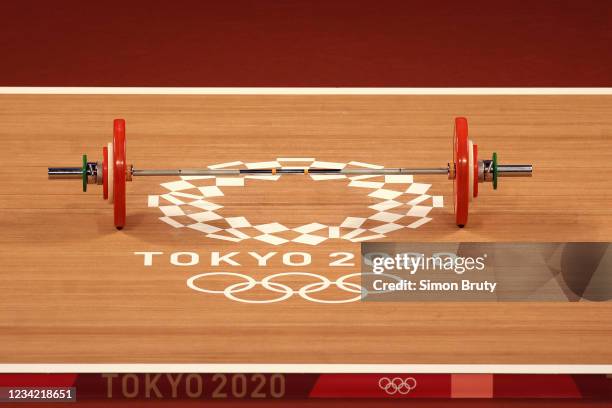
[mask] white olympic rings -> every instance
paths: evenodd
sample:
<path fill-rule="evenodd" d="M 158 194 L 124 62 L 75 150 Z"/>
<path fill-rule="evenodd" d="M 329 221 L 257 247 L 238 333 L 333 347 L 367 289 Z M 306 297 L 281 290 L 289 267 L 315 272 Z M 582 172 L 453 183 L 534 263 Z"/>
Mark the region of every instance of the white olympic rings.
<path fill-rule="evenodd" d="M 408 394 L 411 391 L 417 386 L 417 382 L 415 378 L 411 377 L 404 378 L 396 377 L 391 379 L 387 377 L 381 377 L 378 382 L 379 387 L 383 390 L 389 395 L 393 395 L 397 393 L 404 395 Z"/>
<path fill-rule="evenodd" d="M 203 273 L 192 276 L 187 281 L 187 286 L 195 291 L 212 294 L 222 294 L 228 299 L 240 302 L 257 304 L 274 303 L 286 300 L 297 294 L 303 299 L 317 303 L 335 304 L 355 302 L 363 299 L 372 293 L 385 293 L 389 291 L 369 291 L 360 284 L 345 281 L 358 276 L 374 275 L 370 272 L 346 274 L 333 281 L 324 276 L 308 272 L 281 272 L 267 276 L 260 280 L 244 274 L 232 272 L 219 271 Z M 228 285 L 221 289 L 209 289 L 198 285 L 196 281 L 212 277 L 213 276 L 227 276 L 244 280 Z M 275 279 L 289 276 L 300 276 L 318 279 L 320 281 L 306 284 L 296 290 L 285 284 L 271 281 Z M 311 294 L 321 292 L 327 289 L 332 285 L 345 292 L 358 294 L 344 299 L 322 299 L 311 296 Z M 281 294 L 270 299 L 246 299 L 236 295 L 250 290 L 259 285 L 271 292 Z M 401 278 L 394 275 L 382 273 L 376 275 L 390 278 L 400 282 Z"/>

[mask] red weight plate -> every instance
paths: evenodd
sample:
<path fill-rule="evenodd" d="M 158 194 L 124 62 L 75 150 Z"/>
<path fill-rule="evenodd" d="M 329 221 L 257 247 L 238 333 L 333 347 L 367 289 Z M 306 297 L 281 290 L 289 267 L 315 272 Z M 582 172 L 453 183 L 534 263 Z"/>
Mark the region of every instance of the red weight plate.
<path fill-rule="evenodd" d="M 114 176 L 113 184 L 114 188 L 114 223 L 117 229 L 121 229 L 125 226 L 126 210 L 126 150 L 125 127 L 125 120 L 121 119 L 114 119 L 113 144 L 113 150 L 114 166 L 113 170 Z"/>
<path fill-rule="evenodd" d="M 478 164 L 478 151 L 477 146 L 475 143 L 473 146 L 474 175 L 473 188 L 473 196 L 475 199 L 478 195 L 478 186 L 479 182 L 478 169 L 479 165 Z"/>
<path fill-rule="evenodd" d="M 102 168 L 103 172 L 103 197 L 104 199 L 108 199 L 108 149 L 105 145 L 105 147 L 103 147 L 103 164 Z"/>
<path fill-rule="evenodd" d="M 463 227 L 467 224 L 469 200 L 469 183 L 472 182 L 469 178 L 468 130 L 467 119 L 459 116 L 455 121 L 454 148 L 455 177 L 454 186 L 454 203 L 456 219 L 456 223 L 459 227 Z"/>

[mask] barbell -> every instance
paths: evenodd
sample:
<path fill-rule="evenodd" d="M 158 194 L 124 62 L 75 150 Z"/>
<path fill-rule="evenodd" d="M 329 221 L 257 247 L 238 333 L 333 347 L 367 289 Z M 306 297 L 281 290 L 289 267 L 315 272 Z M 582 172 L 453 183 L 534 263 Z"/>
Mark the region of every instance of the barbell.
<path fill-rule="evenodd" d="M 223 169 L 138 169 L 127 162 L 126 151 L 126 128 L 124 119 L 115 119 L 113 129 L 113 141 L 103 148 L 101 161 L 89 162 L 86 155 L 82 155 L 82 165 L 78 167 L 48 167 L 48 179 L 82 179 L 82 189 L 85 193 L 89 184 L 102 185 L 103 197 L 114 204 L 114 224 L 117 229 L 122 229 L 126 223 L 126 182 L 138 176 L 219 176 L 242 175 L 290 175 L 303 174 L 356 176 L 361 175 L 413 175 L 417 174 L 438 175 L 447 175 L 454 183 L 454 207 L 456 226 L 463 227 L 467 224 L 469 203 L 478 196 L 478 183 L 491 182 L 494 190 L 498 188 L 498 177 L 531 177 L 533 168 L 531 164 L 498 164 L 497 153 L 493 152 L 491 159 L 479 159 L 478 154 L 478 146 L 469 139 L 467 119 L 459 116 L 455 121 L 453 141 L 453 161 L 442 167 L 423 168 L 341 169 L 319 168 Z"/>

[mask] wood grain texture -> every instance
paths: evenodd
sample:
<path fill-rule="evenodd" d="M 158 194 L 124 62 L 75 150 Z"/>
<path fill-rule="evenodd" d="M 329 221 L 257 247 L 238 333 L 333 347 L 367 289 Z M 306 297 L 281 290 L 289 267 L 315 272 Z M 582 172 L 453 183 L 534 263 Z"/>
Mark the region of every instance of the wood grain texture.
<path fill-rule="evenodd" d="M 433 183 L 432 192 L 445 196 L 445 208 L 432 210 L 433 221 L 417 230 L 405 229 L 388 234 L 387 241 L 612 241 L 612 97 L 602 96 L 138 96 L 0 96 L 0 290 L 0 362 L 379 363 L 529 363 L 533 364 L 612 363 L 612 303 L 355 303 L 340 305 L 313 304 L 298 298 L 272 305 L 245 305 L 218 296 L 195 293 L 184 285 L 189 276 L 211 270 L 209 253 L 239 251 L 243 266 L 230 269 L 260 277 L 291 269 L 281 264 L 279 257 L 290 250 L 310 252 L 314 264 L 299 269 L 334 277 L 360 268 L 329 268 L 329 253 L 336 251 L 359 252 L 359 245 L 334 239 L 317 246 L 297 245 L 271 246 L 251 239 L 238 244 L 208 239 L 198 232 L 171 228 L 158 220 L 160 210 L 147 207 L 147 195 L 163 193 L 159 183 L 173 178 L 137 180 L 128 185 L 128 227 L 119 233 L 112 226 L 112 207 L 101 199 L 101 188 L 93 187 L 84 195 L 78 182 L 49 182 L 46 175 L 47 165 L 78 165 L 82 153 L 98 159 L 103 145 L 111 139 L 112 119 L 121 116 L 127 120 L 128 160 L 143 168 L 196 167 L 231 161 L 268 161 L 278 157 L 313 157 L 327 161 L 361 161 L 389 166 L 438 166 L 449 162 L 453 116 L 466 115 L 482 156 L 498 150 L 502 162 L 534 163 L 533 179 L 502 180 L 498 192 L 481 185 L 480 196 L 471 208 L 468 228 L 460 230 L 453 225 L 451 183 L 443 177 L 418 178 Z M 346 188 L 342 181 L 314 182 L 301 178 L 270 183 L 260 182 L 220 198 L 227 211 L 261 222 L 279 221 L 292 226 L 311 222 L 338 223 L 348 215 L 364 215 L 372 198 Z M 200 253 L 200 265 L 185 267 L 170 266 L 168 255 L 178 250 Z M 246 252 L 280 252 L 267 267 L 260 267 Z M 135 251 L 164 251 L 152 267 L 145 267 Z"/>

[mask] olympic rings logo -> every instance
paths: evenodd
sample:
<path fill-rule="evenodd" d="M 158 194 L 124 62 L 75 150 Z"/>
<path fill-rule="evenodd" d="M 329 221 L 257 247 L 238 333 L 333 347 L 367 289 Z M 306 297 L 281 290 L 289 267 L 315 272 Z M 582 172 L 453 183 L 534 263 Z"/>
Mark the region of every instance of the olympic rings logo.
<path fill-rule="evenodd" d="M 391 379 L 387 377 L 381 377 L 378 382 L 379 387 L 383 390 L 389 395 L 393 395 L 397 393 L 401 395 L 405 395 L 411 392 L 417 386 L 417 382 L 415 378 L 411 377 L 404 378 L 396 377 Z"/>
<path fill-rule="evenodd" d="M 354 302 L 364 298 L 370 293 L 386 293 L 389 291 L 369 291 L 357 283 L 347 282 L 347 280 L 355 277 L 374 274 L 370 272 L 346 274 L 333 281 L 324 276 L 308 272 L 282 272 L 267 276 L 260 280 L 244 274 L 232 272 L 208 272 L 192 276 L 187 281 L 187 286 L 196 291 L 211 294 L 222 294 L 228 299 L 239 302 L 257 304 L 274 303 L 284 301 L 297 294 L 302 299 L 317 303 L 337 304 Z M 204 287 L 203 282 L 215 276 L 223 276 L 241 279 L 240 282 L 230 284 L 221 289 L 212 289 Z M 287 277 L 302 277 L 318 279 L 316 282 L 304 284 L 298 289 L 294 289 L 288 285 L 273 280 Z M 314 294 L 322 292 L 333 286 L 344 292 L 355 295 L 342 299 L 327 299 L 317 298 Z M 248 299 L 240 295 L 253 289 L 260 286 L 273 294 L 273 297 L 266 299 Z M 375 274 L 380 277 L 388 277 L 401 283 L 401 278 L 391 274 Z"/>

